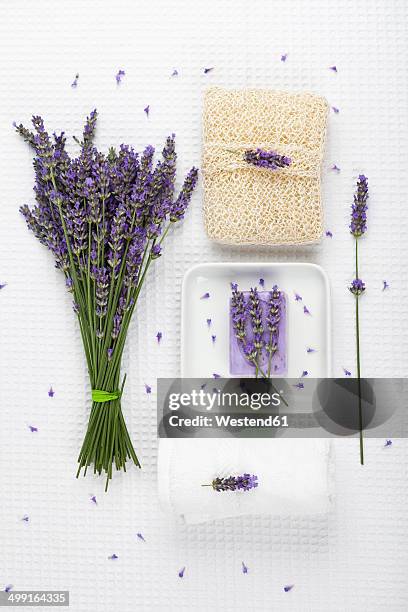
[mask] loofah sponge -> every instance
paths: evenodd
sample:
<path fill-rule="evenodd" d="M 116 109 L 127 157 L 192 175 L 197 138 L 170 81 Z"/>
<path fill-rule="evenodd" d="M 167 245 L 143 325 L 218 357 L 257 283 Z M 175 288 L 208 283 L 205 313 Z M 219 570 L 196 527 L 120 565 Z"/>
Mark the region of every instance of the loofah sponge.
<path fill-rule="evenodd" d="M 211 88 L 205 93 L 203 119 L 203 159 L 202 168 L 204 180 L 204 220 L 208 236 L 215 241 L 227 244 L 262 244 L 269 245 L 314 243 L 321 238 L 323 228 L 320 177 L 328 114 L 328 103 L 324 98 L 310 93 L 294 93 L 266 90 L 227 90 L 219 88 Z M 273 170 L 249 164 L 244 158 L 245 151 L 259 149 L 274 151 L 291 159 L 290 166 Z"/>

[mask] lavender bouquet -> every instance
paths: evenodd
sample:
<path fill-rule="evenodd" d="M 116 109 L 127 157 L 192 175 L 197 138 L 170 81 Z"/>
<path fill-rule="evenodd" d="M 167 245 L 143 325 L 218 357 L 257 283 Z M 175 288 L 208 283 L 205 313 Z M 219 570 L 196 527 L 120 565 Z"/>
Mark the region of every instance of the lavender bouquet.
<path fill-rule="evenodd" d="M 129 324 L 148 270 L 152 262 L 161 256 L 163 241 L 171 226 L 183 218 L 197 181 L 198 171 L 194 166 L 186 177 L 180 193 L 175 197 L 176 156 L 174 135 L 167 138 L 160 161 L 154 166 L 154 147 L 148 146 L 140 155 L 127 145 L 121 145 L 118 151 L 111 148 L 107 155 L 97 150 L 93 143 L 97 114 L 95 109 L 86 120 L 78 157 L 71 158 L 65 148 L 65 133 L 49 135 L 40 116 L 33 117 L 33 132 L 20 125 L 15 130 L 34 148 L 35 193 L 36 205 L 30 208 L 26 204 L 20 208 L 30 230 L 54 255 L 57 268 L 64 274 L 67 290 L 73 294 L 73 307 L 81 331 L 92 391 L 92 405 L 88 427 L 79 457 L 78 475 L 92 464 L 95 473 L 106 473 L 106 490 L 115 464 L 117 470 L 125 470 L 128 458 L 140 467 L 122 414 L 121 399 L 126 377 L 121 378 L 121 361 Z"/>

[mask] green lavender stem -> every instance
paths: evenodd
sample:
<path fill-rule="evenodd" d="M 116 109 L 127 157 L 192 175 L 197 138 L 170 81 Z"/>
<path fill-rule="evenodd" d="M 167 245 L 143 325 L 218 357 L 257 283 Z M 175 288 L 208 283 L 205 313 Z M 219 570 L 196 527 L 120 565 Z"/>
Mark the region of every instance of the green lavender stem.
<path fill-rule="evenodd" d="M 356 332 L 356 344 L 357 366 L 358 397 L 359 413 L 359 433 L 360 455 L 360 464 L 364 466 L 364 453 L 363 430 L 362 400 L 361 393 L 361 373 L 360 350 L 360 335 L 359 312 L 359 295 L 355 295 L 355 302 Z M 359 279 L 358 262 L 358 239 L 356 236 L 355 241 L 355 278 Z"/>

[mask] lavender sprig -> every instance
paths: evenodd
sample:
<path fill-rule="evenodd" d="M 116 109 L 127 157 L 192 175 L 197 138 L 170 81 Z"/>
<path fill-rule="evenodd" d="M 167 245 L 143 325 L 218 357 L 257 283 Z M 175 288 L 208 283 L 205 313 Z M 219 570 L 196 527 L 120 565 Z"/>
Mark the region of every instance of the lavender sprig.
<path fill-rule="evenodd" d="M 282 300 L 282 295 L 277 286 L 275 285 L 269 295 L 268 307 L 266 323 L 269 334 L 269 338 L 265 347 L 268 354 L 268 378 L 270 377 L 271 371 L 271 364 L 273 356 L 278 348 L 279 330 L 279 326 L 281 318 Z"/>
<path fill-rule="evenodd" d="M 255 475 L 251 475 L 247 473 L 237 476 L 231 476 L 224 478 L 218 477 L 213 480 L 211 484 L 204 484 L 201 486 L 208 486 L 212 487 L 215 491 L 219 492 L 226 491 L 248 491 L 258 486 L 258 477 Z"/>
<path fill-rule="evenodd" d="M 279 154 L 272 150 L 268 151 L 258 148 L 255 150 L 249 149 L 244 152 L 244 160 L 248 163 L 262 168 L 266 168 L 271 170 L 275 170 L 287 167 L 293 162 L 289 157 Z"/>
<path fill-rule="evenodd" d="M 358 243 L 361 236 L 365 234 L 367 227 L 366 222 L 367 218 L 366 213 L 367 209 L 368 191 L 368 178 L 364 175 L 360 175 L 357 182 L 357 186 L 352 206 L 351 215 L 350 232 L 353 236 L 355 241 L 355 277 L 348 289 L 355 296 L 356 342 L 357 370 L 359 413 L 359 432 L 360 454 L 360 464 L 364 464 L 363 425 L 361 389 L 361 369 L 360 344 L 359 298 L 365 292 L 366 288 L 365 284 L 359 277 Z"/>
<path fill-rule="evenodd" d="M 198 170 L 192 167 L 179 194 L 175 194 L 176 165 L 175 138 L 173 134 L 166 140 L 161 160 L 154 164 L 154 147 L 148 146 L 141 155 L 127 145 L 121 145 L 118 150 L 111 148 L 107 154 L 98 151 L 93 144 L 98 113 L 94 110 L 87 116 L 81 139 L 75 139 L 80 148 L 78 156 L 71 158 L 65 150 L 65 133 L 48 135 L 41 117 L 34 116 L 32 132 L 20 124 L 15 130 L 34 148 L 35 206 L 23 205 L 21 211 L 29 228 L 41 243 L 53 253 L 57 267 L 64 274 L 66 287 L 73 297 L 73 307 L 79 322 L 92 389 L 98 391 L 93 402 L 88 428 L 80 454 L 78 474 L 93 464 L 96 473 L 106 472 L 107 484 L 112 477 L 113 463 L 118 469 L 125 469 L 128 458 L 140 467 L 123 418 L 120 401 L 125 379 L 120 382 L 121 361 L 128 327 L 150 264 L 163 254 L 162 243 L 171 226 L 183 218 L 197 182 Z M 119 84 L 125 71 L 119 70 L 115 78 Z M 110 400 L 103 401 L 107 393 Z"/>

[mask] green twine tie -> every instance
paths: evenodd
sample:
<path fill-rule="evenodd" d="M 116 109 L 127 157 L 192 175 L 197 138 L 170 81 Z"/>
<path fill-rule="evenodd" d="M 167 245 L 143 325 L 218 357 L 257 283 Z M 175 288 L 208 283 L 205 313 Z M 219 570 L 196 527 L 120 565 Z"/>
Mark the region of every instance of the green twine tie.
<path fill-rule="evenodd" d="M 121 391 L 118 390 L 113 392 L 108 392 L 103 390 L 95 389 L 93 390 L 92 391 L 92 401 L 96 403 L 100 403 L 112 401 L 120 398 L 121 396 Z"/>

